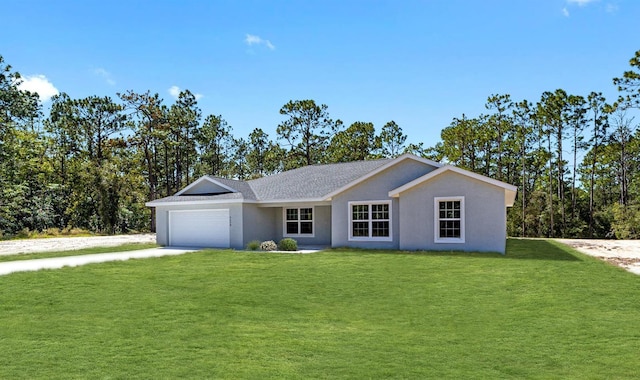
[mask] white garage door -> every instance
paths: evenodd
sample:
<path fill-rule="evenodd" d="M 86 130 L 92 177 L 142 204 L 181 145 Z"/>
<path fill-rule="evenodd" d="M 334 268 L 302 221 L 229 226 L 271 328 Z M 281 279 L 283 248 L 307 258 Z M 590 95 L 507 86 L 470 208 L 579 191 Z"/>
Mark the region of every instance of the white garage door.
<path fill-rule="evenodd" d="M 230 222 L 228 209 L 221 209 L 217 210 L 207 210 L 169 211 L 169 246 L 175 246 L 208 247 L 222 247 L 226 248 L 230 247 Z"/>

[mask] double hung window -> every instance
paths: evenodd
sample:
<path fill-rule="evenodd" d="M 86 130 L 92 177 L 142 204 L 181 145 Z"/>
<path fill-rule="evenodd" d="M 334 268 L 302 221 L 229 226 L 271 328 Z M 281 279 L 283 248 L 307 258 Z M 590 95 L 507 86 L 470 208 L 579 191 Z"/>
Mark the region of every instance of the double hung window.
<path fill-rule="evenodd" d="M 464 231 L 464 197 L 435 197 L 434 202 L 435 219 L 434 222 L 434 239 L 436 243 L 463 243 L 465 238 Z"/>
<path fill-rule="evenodd" d="M 284 236 L 313 236 L 314 232 L 313 223 L 313 210 L 312 206 L 307 208 L 286 208 L 284 211 Z"/>
<path fill-rule="evenodd" d="M 391 201 L 378 201 L 376 202 L 349 202 L 349 224 L 349 240 L 392 241 L 391 228 Z"/>

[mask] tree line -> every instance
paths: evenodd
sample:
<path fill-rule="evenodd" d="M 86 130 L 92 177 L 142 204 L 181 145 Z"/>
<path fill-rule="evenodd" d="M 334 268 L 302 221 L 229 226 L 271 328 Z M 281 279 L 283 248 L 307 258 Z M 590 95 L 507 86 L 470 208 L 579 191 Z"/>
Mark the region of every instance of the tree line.
<path fill-rule="evenodd" d="M 613 80 L 621 96 L 610 103 L 599 91 L 584 96 L 568 94 L 562 89 L 543 93 L 538 101 L 514 101 L 509 94 L 491 95 L 486 102 L 487 113 L 474 117 L 458 116 L 441 132 L 441 141 L 431 148 L 419 143 L 407 144 L 407 136 L 394 121 L 387 122 L 378 133 L 371 122 L 357 121 L 348 126 L 330 116 L 327 105 L 310 100 L 291 100 L 279 110 L 284 119 L 277 127 L 275 139 L 257 127 L 246 137 L 234 136 L 233 129 L 221 115 L 202 115 L 195 96 L 187 90 L 181 92 L 175 102 L 168 104 L 157 93 L 128 91 L 117 94 L 117 98 L 96 96 L 74 99 L 63 93 L 54 97 L 46 116 L 37 95 L 19 89 L 20 77 L 0 56 L 0 235 L 11 236 L 25 230 L 78 228 L 100 233 L 122 233 L 155 229 L 153 215 L 143 203 L 173 194 L 200 176 L 206 174 L 228 178 L 251 179 L 307 165 L 394 157 L 407 152 L 454 165 L 519 186 L 517 203 L 508 213 L 508 233 L 512 236 L 549 237 L 603 237 L 636 238 L 640 235 L 639 169 L 640 137 L 632 112 L 640 108 L 640 54 L 639 50 L 630 61 L 631 69 Z"/>

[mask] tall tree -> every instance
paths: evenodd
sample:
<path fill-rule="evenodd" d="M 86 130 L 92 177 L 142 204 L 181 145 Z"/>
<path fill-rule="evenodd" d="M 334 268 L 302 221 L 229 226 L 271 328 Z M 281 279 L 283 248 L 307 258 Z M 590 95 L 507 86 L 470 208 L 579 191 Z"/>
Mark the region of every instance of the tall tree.
<path fill-rule="evenodd" d="M 373 123 L 356 121 L 347 128 L 334 134 L 328 147 L 327 154 L 330 162 L 346 162 L 364 160 L 372 158 L 374 152 L 380 148 L 380 140 L 376 138 Z"/>
<path fill-rule="evenodd" d="M 379 138 L 380 138 L 381 150 L 382 156 L 388 158 L 395 158 L 403 152 L 405 143 L 407 138 L 407 135 L 403 133 L 402 128 L 393 120 L 386 123 L 382 128 Z"/>
<path fill-rule="evenodd" d="M 197 132 L 199 126 L 201 115 L 201 111 L 198 107 L 196 97 L 188 90 L 180 92 L 177 101 L 169 108 L 169 120 L 173 137 L 173 148 L 175 160 L 175 180 L 176 188 L 181 188 L 191 182 L 191 177 L 193 173 L 193 167 L 197 159 L 196 154 L 196 146 L 194 140 L 194 136 Z"/>
<path fill-rule="evenodd" d="M 160 189 L 167 188 L 167 183 L 162 187 L 161 180 L 168 181 L 162 174 L 161 162 L 162 147 L 168 136 L 169 125 L 168 118 L 168 110 L 157 93 L 153 95 L 149 92 L 139 94 L 132 91 L 128 91 L 118 95 L 124 102 L 126 110 L 132 113 L 130 119 L 134 133 L 129 137 L 129 141 L 136 149 L 142 162 L 140 164 L 145 168 L 142 172 L 148 190 L 146 200 L 151 201 L 156 199 L 160 196 L 169 196 L 168 192 L 162 193 Z M 151 231 L 155 231 L 155 213 L 149 213 Z"/>
<path fill-rule="evenodd" d="M 611 107 L 606 104 L 606 100 L 602 93 L 591 92 L 587 100 L 590 117 L 590 121 L 592 124 L 592 131 L 589 143 L 591 147 L 591 158 L 589 172 L 589 212 L 588 231 L 589 237 L 594 238 L 594 225 L 595 199 L 594 195 L 596 168 L 600 153 L 600 147 L 606 137 L 608 122 L 608 115 Z"/>
<path fill-rule="evenodd" d="M 587 101 L 581 96 L 570 95 L 568 98 L 568 103 L 565 117 L 571 129 L 572 149 L 573 153 L 571 183 L 571 221 L 575 222 L 577 210 L 576 182 L 577 164 L 578 153 L 585 148 L 583 132 L 586 127 Z"/>
<path fill-rule="evenodd" d="M 560 233 L 563 237 L 566 229 L 565 194 L 565 185 L 564 181 L 565 169 L 565 162 L 563 158 L 563 144 L 566 133 L 565 127 L 566 121 L 566 111 L 568 104 L 568 95 L 563 89 L 558 89 L 554 92 L 544 92 L 538 105 L 538 116 L 545 129 L 548 143 L 549 152 L 552 152 L 552 142 L 555 142 L 555 158 L 556 162 L 555 173 L 556 177 L 555 180 L 561 220 Z M 551 237 L 555 236 L 553 215 L 554 211 L 553 172 L 554 170 L 552 161 L 549 161 L 549 211 L 551 223 L 550 228 Z"/>
<path fill-rule="evenodd" d="M 195 139 L 199 154 L 199 169 L 198 171 L 200 175 L 208 174 L 216 176 L 227 177 L 231 175 L 228 165 L 231 159 L 234 140 L 232 133 L 232 127 L 223 119 L 222 115 L 210 115 L 206 117 L 204 122 L 200 129 L 195 133 Z"/>
<path fill-rule="evenodd" d="M 503 160 L 504 144 L 506 139 L 506 135 L 509 130 L 509 116 L 508 111 L 514 106 L 509 94 L 504 94 L 502 95 L 491 95 L 486 101 L 485 108 L 489 110 L 495 110 L 495 114 L 491 115 L 488 121 L 491 128 L 496 132 L 496 146 L 497 168 L 496 176 L 498 180 L 503 180 Z"/>
<path fill-rule="evenodd" d="M 633 107 L 636 108 L 640 108 L 640 50 L 637 50 L 629 62 L 632 70 L 625 71 L 621 77 L 613 79 L 613 83 L 617 86 L 619 92 L 625 93 L 625 95 L 621 95 L 618 101 L 623 108 Z"/>
<path fill-rule="evenodd" d="M 242 138 L 237 139 L 233 139 L 233 154 L 232 177 L 236 178 L 240 180 L 244 180 L 248 178 L 250 173 L 249 170 L 247 157 L 249 149 L 248 143 Z"/>
<path fill-rule="evenodd" d="M 324 154 L 329 140 L 329 136 L 332 131 L 335 133 L 342 123 L 339 121 L 334 121 L 329 117 L 328 108 L 325 104 L 317 105 L 314 100 L 291 100 L 280 109 L 280 114 L 288 116 L 288 119 L 279 124 L 276 131 L 280 139 L 285 140 L 289 149 L 289 157 L 286 163 L 287 169 L 325 162 Z"/>

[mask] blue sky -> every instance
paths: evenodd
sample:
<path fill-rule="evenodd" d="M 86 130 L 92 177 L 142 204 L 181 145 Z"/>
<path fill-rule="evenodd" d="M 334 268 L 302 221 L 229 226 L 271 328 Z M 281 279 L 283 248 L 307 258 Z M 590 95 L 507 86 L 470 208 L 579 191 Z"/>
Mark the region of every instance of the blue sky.
<path fill-rule="evenodd" d="M 116 1 L 45 1 L 23 0 L 4 3 L 0 55 L 42 93 L 61 91 L 75 98 L 93 95 L 110 96 L 129 90 L 158 93 L 170 104 L 176 88 L 188 89 L 198 96 L 203 115 L 221 114 L 233 128 L 235 137 L 245 137 L 255 128 L 261 128 L 275 139 L 275 127 L 285 118 L 278 111 L 288 100 L 311 99 L 328 105 L 330 115 L 348 125 L 356 121 L 372 121 L 378 130 L 387 122 L 394 119 L 409 136 L 409 142 L 422 142 L 429 147 L 439 141 L 440 131 L 463 113 L 471 117 L 482 114 L 487 96 L 509 93 L 514 100 L 538 100 L 542 92 L 562 88 L 571 94 L 585 95 L 594 90 L 603 92 L 611 102 L 618 96 L 611 79 L 629 69 L 628 61 L 640 47 L 637 25 L 640 14 L 640 0 L 465 0 L 415 1 L 409 0 L 373 1 L 188 1 L 142 0 Z"/>

